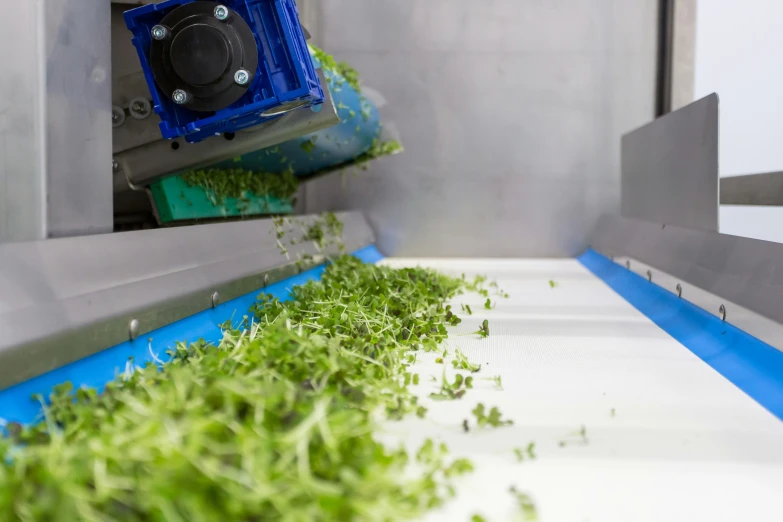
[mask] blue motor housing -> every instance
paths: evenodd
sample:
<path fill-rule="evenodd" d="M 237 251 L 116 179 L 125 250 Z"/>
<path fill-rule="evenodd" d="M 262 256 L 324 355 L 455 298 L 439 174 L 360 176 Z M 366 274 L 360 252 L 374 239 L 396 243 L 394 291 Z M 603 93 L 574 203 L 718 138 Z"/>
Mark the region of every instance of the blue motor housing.
<path fill-rule="evenodd" d="M 168 0 L 126 11 L 124 15 L 127 27 L 131 32 L 152 97 L 154 110 L 161 118 L 160 127 L 163 137 L 169 139 L 184 137 L 189 142 L 197 142 L 214 135 L 227 134 L 262 123 L 293 109 L 323 103 L 324 95 L 309 52 L 294 0 L 225 0 L 220 2 L 201 0 Z"/>

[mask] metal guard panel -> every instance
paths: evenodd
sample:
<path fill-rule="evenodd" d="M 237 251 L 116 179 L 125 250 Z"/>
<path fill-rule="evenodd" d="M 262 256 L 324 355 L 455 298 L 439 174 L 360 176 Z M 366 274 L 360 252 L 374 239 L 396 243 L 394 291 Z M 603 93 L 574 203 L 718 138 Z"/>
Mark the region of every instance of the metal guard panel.
<path fill-rule="evenodd" d="M 704 98 L 654 121 L 623 136 L 621 152 L 621 185 L 622 189 L 621 214 L 625 217 L 717 232 L 719 228 L 719 181 L 718 158 L 719 125 L 718 116 L 719 101 L 717 94 L 712 94 Z"/>
<path fill-rule="evenodd" d="M 600 220 L 590 240 L 592 248 L 608 257 L 631 257 L 654 267 L 712 294 L 719 296 L 778 323 L 783 323 L 783 309 L 780 298 L 783 293 L 783 245 L 760 240 L 635 220 L 617 216 L 604 216 Z"/>
<path fill-rule="evenodd" d="M 313 244 L 286 245 L 289 258 L 281 254 L 271 219 L 239 222 L 0 245 L 0 390 L 128 340 L 130 320 L 139 321 L 138 336 L 212 307 L 212 294 L 218 292 L 220 301 L 225 302 L 296 274 L 312 265 L 299 266 L 296 262 L 300 255 L 319 256 Z M 344 224 L 343 241 L 347 251 L 354 251 L 374 243 L 373 234 L 361 213 L 338 213 Z M 304 216 L 305 227 L 315 216 Z"/>

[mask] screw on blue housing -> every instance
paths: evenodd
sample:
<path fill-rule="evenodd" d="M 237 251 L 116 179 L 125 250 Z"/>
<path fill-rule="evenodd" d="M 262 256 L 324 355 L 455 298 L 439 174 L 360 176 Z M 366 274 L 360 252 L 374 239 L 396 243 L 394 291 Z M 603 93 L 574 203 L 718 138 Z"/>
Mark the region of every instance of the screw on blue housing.
<path fill-rule="evenodd" d="M 131 32 L 152 97 L 154 109 L 161 119 L 160 128 L 163 137 L 169 139 L 183 137 L 189 142 L 197 142 L 211 136 L 237 131 L 254 126 L 294 109 L 323 103 L 324 95 L 309 53 L 294 0 L 224 0 L 220 2 L 200 0 L 169 0 L 126 11 L 124 15 L 127 27 Z"/>

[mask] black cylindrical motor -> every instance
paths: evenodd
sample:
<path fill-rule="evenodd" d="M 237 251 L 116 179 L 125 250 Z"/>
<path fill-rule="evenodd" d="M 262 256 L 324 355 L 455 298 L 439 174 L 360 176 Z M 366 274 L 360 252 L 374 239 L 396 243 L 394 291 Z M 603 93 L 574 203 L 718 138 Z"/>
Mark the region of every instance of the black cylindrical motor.
<path fill-rule="evenodd" d="M 153 27 L 149 61 L 156 82 L 162 92 L 167 94 L 174 102 L 191 110 L 202 112 L 213 112 L 227 107 L 241 98 L 254 80 L 258 70 L 258 48 L 251 28 L 240 15 L 226 6 L 207 1 L 198 1 L 180 6 L 166 15 L 159 24 Z"/>

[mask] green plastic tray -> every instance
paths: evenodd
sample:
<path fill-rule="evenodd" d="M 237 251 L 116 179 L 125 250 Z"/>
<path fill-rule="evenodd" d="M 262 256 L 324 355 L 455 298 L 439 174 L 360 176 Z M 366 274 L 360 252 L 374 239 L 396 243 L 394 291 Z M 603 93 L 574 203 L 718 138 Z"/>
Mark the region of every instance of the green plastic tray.
<path fill-rule="evenodd" d="M 226 198 L 220 205 L 216 205 L 210 198 L 210 194 L 201 187 L 191 187 L 177 175 L 165 179 L 154 184 L 150 187 L 161 223 L 169 223 L 175 221 L 182 221 L 236 217 L 251 215 L 290 214 L 293 209 L 291 201 L 248 193 L 244 201 L 233 198 Z"/>

